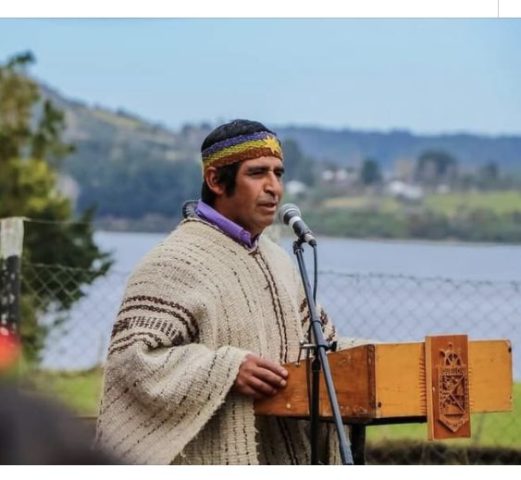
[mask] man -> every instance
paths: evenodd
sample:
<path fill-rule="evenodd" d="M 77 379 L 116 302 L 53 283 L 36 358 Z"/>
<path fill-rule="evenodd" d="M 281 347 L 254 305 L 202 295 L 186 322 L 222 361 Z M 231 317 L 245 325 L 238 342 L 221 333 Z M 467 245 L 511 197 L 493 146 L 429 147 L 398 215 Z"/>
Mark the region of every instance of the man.
<path fill-rule="evenodd" d="M 287 372 L 280 364 L 297 360 L 300 341 L 306 338 L 309 322 L 303 290 L 299 276 L 289 256 L 262 233 L 272 223 L 283 194 L 283 153 L 276 135 L 258 122 L 236 120 L 212 131 L 202 144 L 203 176 L 202 194 L 194 215 L 182 221 L 170 236 L 143 259 L 131 277 L 114 327 L 105 373 L 104 390 L 98 425 L 98 441 L 125 462 L 195 464 L 310 464 L 308 421 L 254 416 L 253 400 L 276 394 L 286 384 Z M 321 310 L 326 338 L 332 341 L 336 332 Z"/>

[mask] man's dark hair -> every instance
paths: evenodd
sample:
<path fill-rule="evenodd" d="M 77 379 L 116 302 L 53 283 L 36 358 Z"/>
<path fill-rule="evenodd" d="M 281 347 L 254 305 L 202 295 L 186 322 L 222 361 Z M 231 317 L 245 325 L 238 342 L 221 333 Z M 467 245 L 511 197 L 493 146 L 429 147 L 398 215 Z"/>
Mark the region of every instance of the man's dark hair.
<path fill-rule="evenodd" d="M 213 130 L 205 139 L 201 146 L 201 152 L 218 142 L 241 135 L 245 135 L 260 132 L 268 132 L 276 135 L 261 123 L 242 119 L 237 119 L 228 123 L 221 125 Z M 217 182 L 224 185 L 226 195 L 231 196 L 235 190 L 237 172 L 241 162 L 239 162 L 217 168 Z M 201 198 L 203 202 L 211 206 L 214 205 L 216 196 L 203 179 L 201 191 Z"/>

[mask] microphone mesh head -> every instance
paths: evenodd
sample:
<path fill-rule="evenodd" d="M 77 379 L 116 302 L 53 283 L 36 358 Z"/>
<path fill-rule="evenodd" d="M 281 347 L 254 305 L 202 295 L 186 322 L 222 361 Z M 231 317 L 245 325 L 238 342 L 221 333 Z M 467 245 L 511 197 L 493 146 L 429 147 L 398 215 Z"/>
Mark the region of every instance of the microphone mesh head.
<path fill-rule="evenodd" d="M 294 204 L 290 203 L 288 203 L 279 208 L 279 218 L 280 222 L 287 225 L 289 221 L 290 218 L 296 214 L 297 216 L 301 217 L 301 213 L 299 208 Z"/>

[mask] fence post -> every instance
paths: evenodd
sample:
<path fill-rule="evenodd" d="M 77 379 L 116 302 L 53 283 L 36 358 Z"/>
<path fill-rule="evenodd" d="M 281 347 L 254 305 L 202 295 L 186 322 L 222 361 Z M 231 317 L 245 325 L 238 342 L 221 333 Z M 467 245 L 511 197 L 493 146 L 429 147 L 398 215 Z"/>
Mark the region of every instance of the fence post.
<path fill-rule="evenodd" d="M 23 247 L 23 218 L 19 217 L 10 217 L 12 218 L 0 219 L 0 330 L 5 328 L 9 332 L 18 334 L 20 325 L 20 306 L 21 284 L 21 258 Z"/>

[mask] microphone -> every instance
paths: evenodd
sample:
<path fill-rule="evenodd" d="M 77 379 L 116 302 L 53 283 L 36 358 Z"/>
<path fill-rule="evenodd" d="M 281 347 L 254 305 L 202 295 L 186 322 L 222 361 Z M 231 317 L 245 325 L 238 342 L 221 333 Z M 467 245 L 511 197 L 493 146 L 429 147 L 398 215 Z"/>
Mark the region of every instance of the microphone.
<path fill-rule="evenodd" d="M 302 219 L 300 210 L 296 205 L 289 203 L 282 206 L 279 210 L 279 218 L 282 223 L 291 227 L 299 239 L 300 240 L 307 243 L 312 246 L 316 246 L 317 242 L 311 230 Z"/>
<path fill-rule="evenodd" d="M 182 207 L 182 212 L 183 218 L 187 218 L 197 216 L 196 212 L 197 202 L 196 200 L 187 200 L 189 201 L 185 201 Z"/>

